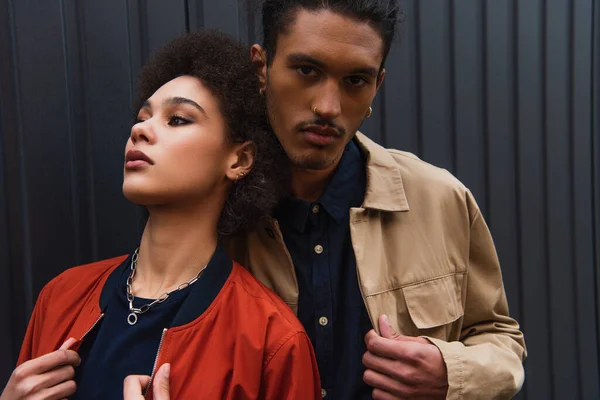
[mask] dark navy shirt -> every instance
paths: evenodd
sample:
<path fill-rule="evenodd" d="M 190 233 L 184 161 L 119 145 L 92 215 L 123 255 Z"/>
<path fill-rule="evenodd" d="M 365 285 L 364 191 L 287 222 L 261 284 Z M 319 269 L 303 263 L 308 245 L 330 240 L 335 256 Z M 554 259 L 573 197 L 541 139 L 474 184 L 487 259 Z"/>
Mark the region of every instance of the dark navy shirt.
<path fill-rule="evenodd" d="M 355 257 L 351 241 L 349 225 L 350 207 L 360 207 L 363 201 L 366 187 L 366 160 L 356 144 L 352 140 L 347 146 L 336 170 L 321 197 L 313 203 L 291 198 L 284 201 L 278 206 L 275 215 L 279 222 L 283 237 L 295 266 L 299 287 L 298 317 L 303 324 L 314 346 L 323 388 L 327 392 L 326 399 L 371 399 L 372 389 L 363 382 L 362 376 L 365 369 L 361 361 L 366 349 L 364 337 L 372 327 L 358 285 Z"/>
<path fill-rule="evenodd" d="M 75 380 L 77 385 L 76 393 L 70 399 L 123 399 L 123 382 L 126 376 L 133 374 L 151 375 L 163 330 L 169 327 L 193 285 L 171 294 L 167 300 L 154 306 L 139 317 L 136 325 L 129 325 L 126 318 L 130 313 L 126 296 L 126 281 L 130 271 L 129 267 L 123 269 L 116 295 L 112 295 L 105 310 L 105 315 L 99 323 L 85 338 L 79 351 L 82 361 L 76 372 Z M 134 298 L 134 307 L 138 308 L 153 300 Z"/>

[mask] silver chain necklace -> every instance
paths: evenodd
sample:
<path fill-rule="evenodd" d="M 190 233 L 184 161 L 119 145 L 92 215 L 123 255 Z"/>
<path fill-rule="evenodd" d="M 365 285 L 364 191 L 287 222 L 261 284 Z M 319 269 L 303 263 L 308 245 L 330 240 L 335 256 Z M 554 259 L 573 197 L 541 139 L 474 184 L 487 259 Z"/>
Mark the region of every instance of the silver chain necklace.
<path fill-rule="evenodd" d="M 135 325 L 138 320 L 138 316 L 144 313 L 155 305 L 164 302 L 173 293 L 184 289 L 196 282 L 199 278 L 201 274 L 206 268 L 208 264 L 203 267 L 191 280 L 180 285 L 176 288 L 163 294 L 152 302 L 144 305 L 142 307 L 138 308 L 133 307 L 134 296 L 132 292 L 132 283 L 136 273 L 139 248 L 136 249 L 132 258 L 130 269 L 131 271 L 127 281 L 127 298 L 129 305 L 129 313 L 127 320 L 130 325 Z"/>

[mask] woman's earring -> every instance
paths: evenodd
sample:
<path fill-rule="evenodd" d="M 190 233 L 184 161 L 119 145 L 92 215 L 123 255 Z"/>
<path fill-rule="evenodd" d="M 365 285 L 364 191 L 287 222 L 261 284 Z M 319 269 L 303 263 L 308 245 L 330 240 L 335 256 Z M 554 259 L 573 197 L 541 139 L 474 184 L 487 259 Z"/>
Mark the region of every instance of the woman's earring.
<path fill-rule="evenodd" d="M 235 179 L 236 183 L 238 181 L 244 177 L 245 177 L 246 173 L 245 172 L 241 172 L 237 174 Z"/>
<path fill-rule="evenodd" d="M 264 87 L 259 89 L 259 93 L 263 98 L 265 94 L 265 89 Z"/>
<path fill-rule="evenodd" d="M 365 118 L 367 118 L 371 117 L 371 116 L 373 112 L 373 111 L 372 107 L 369 107 L 369 109 Z"/>

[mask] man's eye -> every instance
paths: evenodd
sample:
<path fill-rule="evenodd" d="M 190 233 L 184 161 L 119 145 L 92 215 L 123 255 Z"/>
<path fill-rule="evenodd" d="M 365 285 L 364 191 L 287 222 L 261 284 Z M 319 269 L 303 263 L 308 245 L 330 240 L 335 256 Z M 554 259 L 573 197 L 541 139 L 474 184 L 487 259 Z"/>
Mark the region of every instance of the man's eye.
<path fill-rule="evenodd" d="M 171 116 L 168 123 L 171 126 L 176 126 L 189 124 L 190 121 L 178 116 Z"/>
<path fill-rule="evenodd" d="M 316 74 L 316 70 L 312 67 L 308 66 L 301 66 L 297 68 L 298 72 L 302 75 L 308 76 L 312 76 Z"/>
<path fill-rule="evenodd" d="M 354 86 L 362 86 L 366 84 L 367 82 L 365 79 L 359 76 L 351 76 L 347 78 L 347 82 Z"/>

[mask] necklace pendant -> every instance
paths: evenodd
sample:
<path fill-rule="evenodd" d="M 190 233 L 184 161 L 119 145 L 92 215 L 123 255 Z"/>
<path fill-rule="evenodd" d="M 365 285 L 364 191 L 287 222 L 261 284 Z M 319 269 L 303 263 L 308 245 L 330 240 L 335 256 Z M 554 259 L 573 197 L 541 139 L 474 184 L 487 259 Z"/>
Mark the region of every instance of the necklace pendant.
<path fill-rule="evenodd" d="M 132 326 L 136 324 L 138 320 L 138 318 L 137 314 L 132 312 L 132 313 L 129 314 L 127 318 L 127 322 Z"/>

